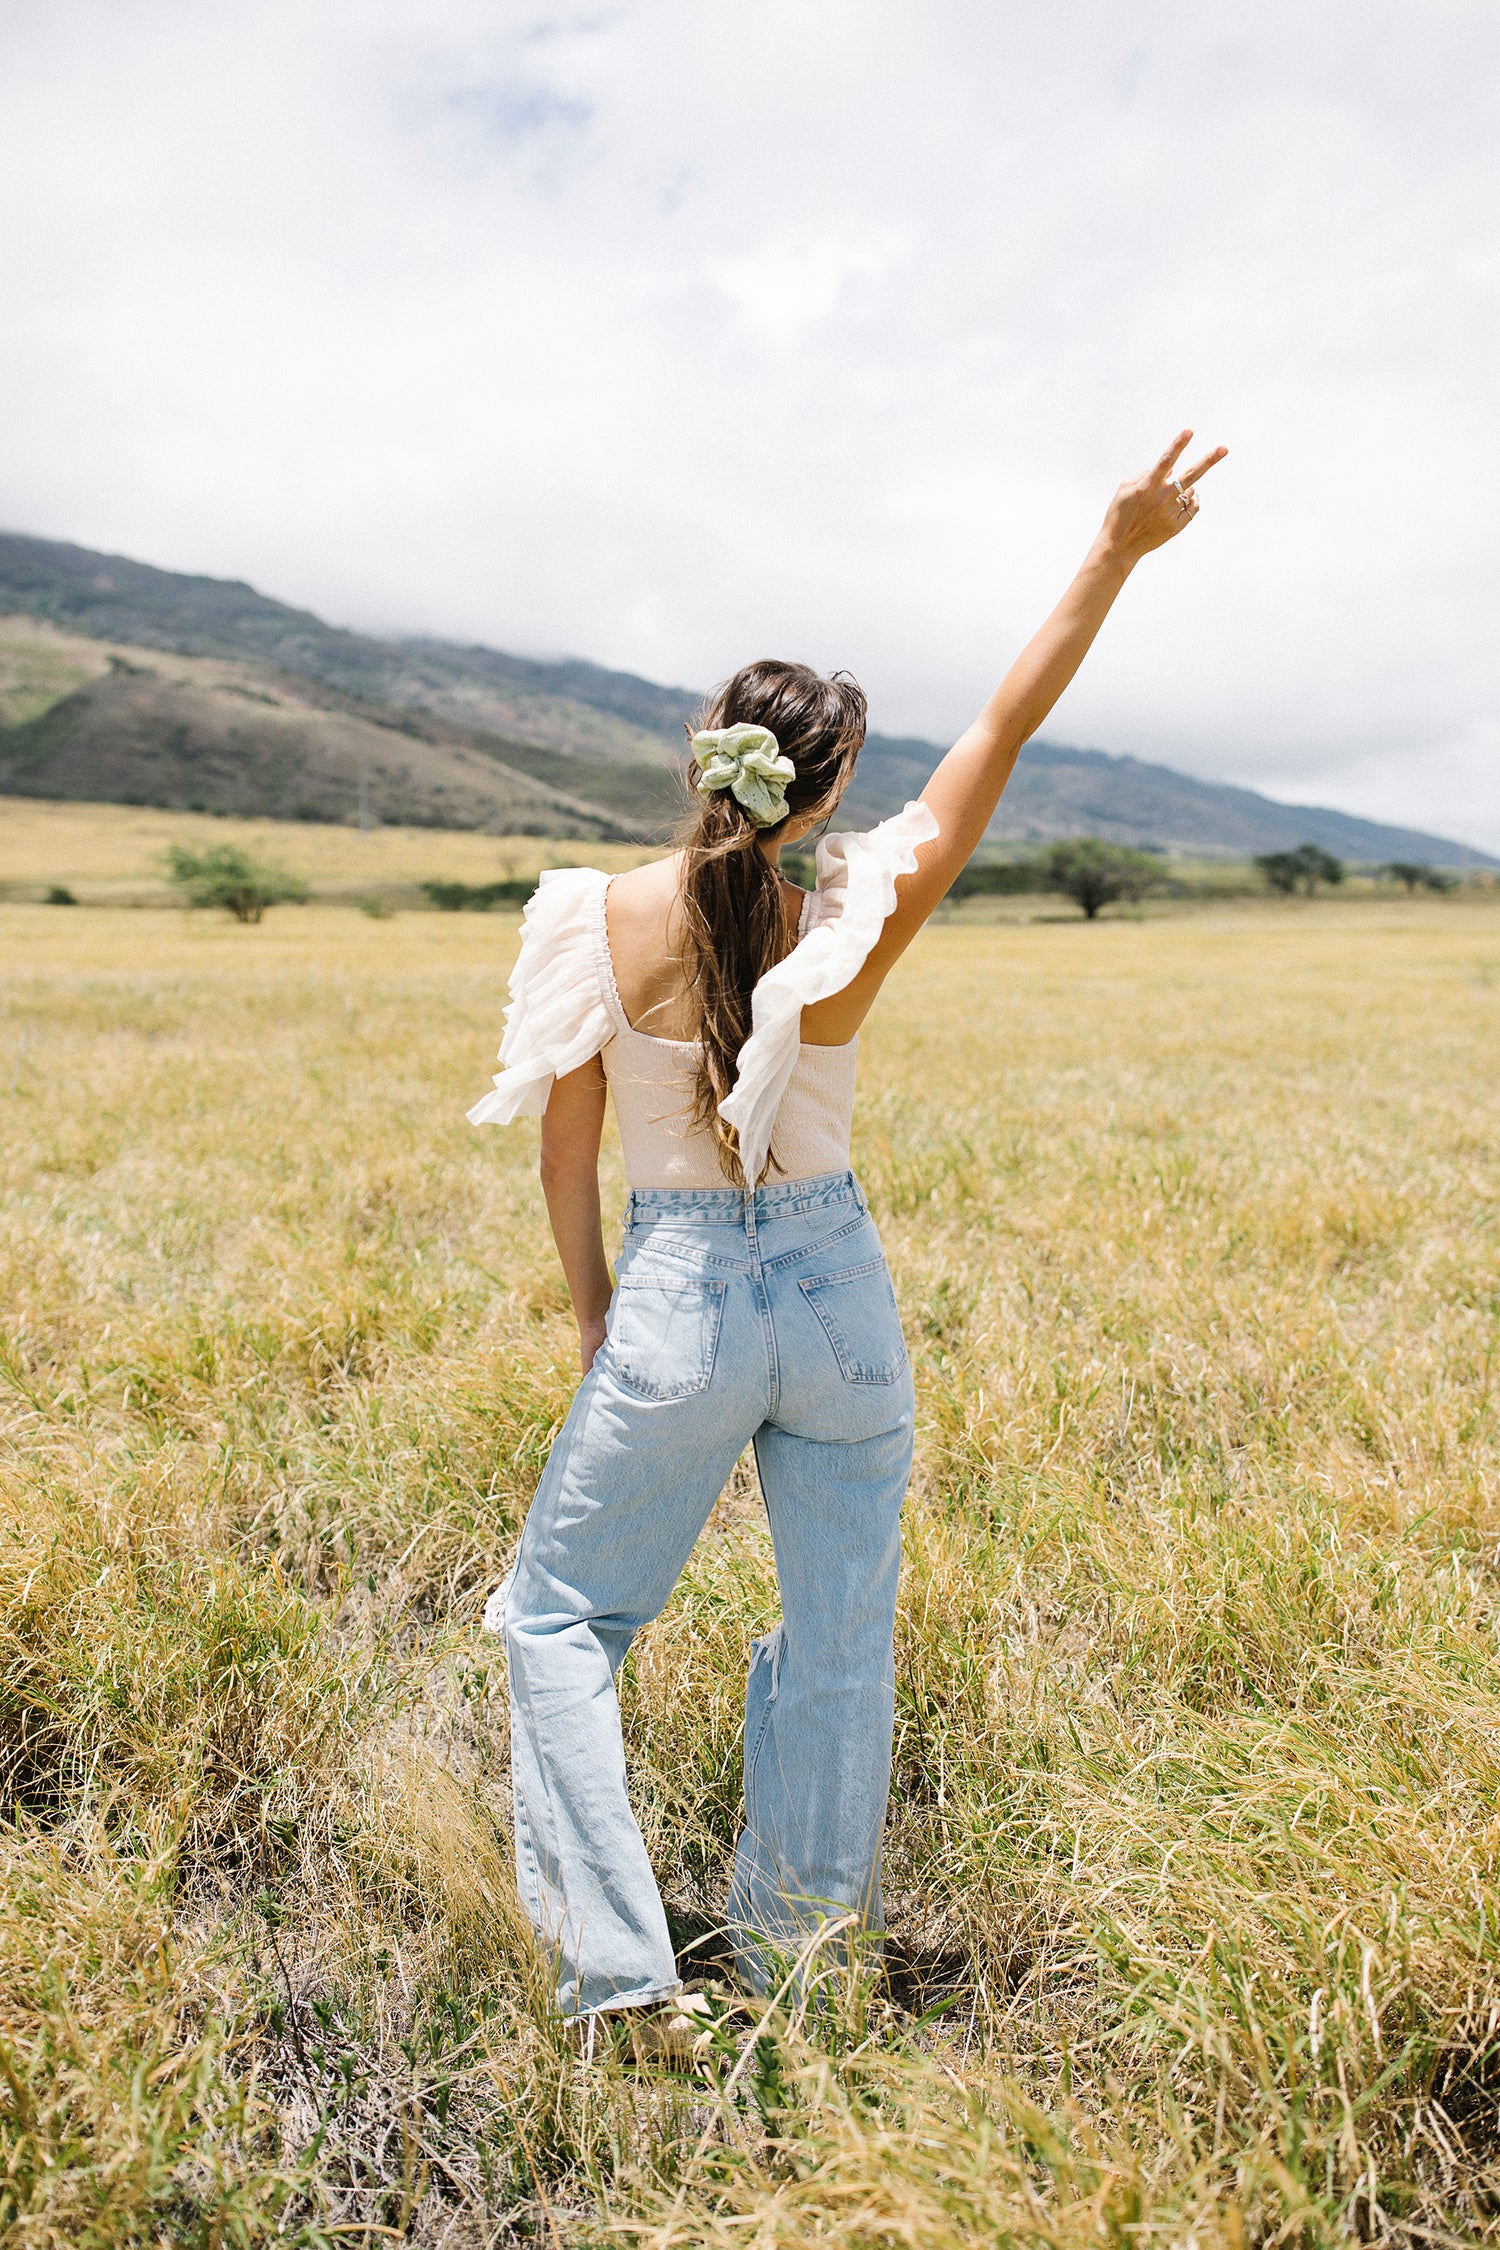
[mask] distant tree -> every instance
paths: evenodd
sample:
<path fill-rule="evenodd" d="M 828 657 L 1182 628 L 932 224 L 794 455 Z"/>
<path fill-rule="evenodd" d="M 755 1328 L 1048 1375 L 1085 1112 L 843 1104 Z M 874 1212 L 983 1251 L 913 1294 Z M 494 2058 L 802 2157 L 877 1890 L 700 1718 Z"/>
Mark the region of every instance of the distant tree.
<path fill-rule="evenodd" d="M 1344 881 L 1346 870 L 1342 862 L 1313 843 L 1305 843 L 1292 851 L 1259 855 L 1254 860 L 1272 889 L 1288 895 L 1300 890 L 1311 897 L 1321 882 L 1334 887 Z"/>
<path fill-rule="evenodd" d="M 78 904 L 76 897 L 68 887 L 60 885 L 54 885 L 49 888 L 44 903 L 51 905 L 64 905 L 69 906 Z"/>
<path fill-rule="evenodd" d="M 213 845 L 200 854 L 175 844 L 168 853 L 169 881 L 191 907 L 223 908 L 241 923 L 258 924 L 269 907 L 282 901 L 300 901 L 306 897 L 306 886 L 279 869 L 257 861 L 235 845 Z"/>
<path fill-rule="evenodd" d="M 470 911 L 487 911 L 496 906 L 523 906 L 531 896 L 536 886 L 530 878 L 506 878 L 484 885 L 471 885 L 455 880 L 428 880 L 420 886 L 436 909 L 447 912 Z"/>
<path fill-rule="evenodd" d="M 951 899 L 960 900 L 977 895 L 1020 895 L 1042 891 L 1049 886 L 1043 863 L 1031 858 L 1009 858 L 983 861 L 971 860 L 960 872 L 948 894 Z"/>
<path fill-rule="evenodd" d="M 1380 872 L 1403 883 L 1411 896 L 1421 887 L 1441 894 L 1456 888 L 1456 878 L 1448 872 L 1436 868 L 1427 863 L 1387 862 Z"/>
<path fill-rule="evenodd" d="M 1139 899 L 1160 880 L 1160 869 L 1146 854 L 1091 837 L 1055 842 L 1037 863 L 1047 887 L 1075 900 L 1089 920 L 1095 918 L 1103 906 L 1121 899 Z"/>
<path fill-rule="evenodd" d="M 1296 854 L 1289 852 L 1256 855 L 1254 862 L 1273 890 L 1289 895 L 1296 891 L 1299 871 Z"/>

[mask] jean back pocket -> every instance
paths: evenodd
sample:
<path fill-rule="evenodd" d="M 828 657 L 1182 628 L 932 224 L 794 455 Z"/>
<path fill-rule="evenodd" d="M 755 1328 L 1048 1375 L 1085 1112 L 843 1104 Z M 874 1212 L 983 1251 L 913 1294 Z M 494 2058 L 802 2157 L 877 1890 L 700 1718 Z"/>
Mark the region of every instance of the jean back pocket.
<path fill-rule="evenodd" d="M 615 1372 L 624 1387 L 641 1398 L 658 1401 L 678 1400 L 703 1392 L 712 1378 L 723 1308 L 726 1284 L 714 1280 L 626 1274 L 619 1279 L 608 1321 L 609 1349 Z"/>
<path fill-rule="evenodd" d="M 829 1275 L 801 1279 L 799 1285 L 828 1337 L 845 1380 L 855 1384 L 880 1385 L 896 1383 L 907 1369 L 907 1357 L 896 1299 L 884 1257 Z"/>

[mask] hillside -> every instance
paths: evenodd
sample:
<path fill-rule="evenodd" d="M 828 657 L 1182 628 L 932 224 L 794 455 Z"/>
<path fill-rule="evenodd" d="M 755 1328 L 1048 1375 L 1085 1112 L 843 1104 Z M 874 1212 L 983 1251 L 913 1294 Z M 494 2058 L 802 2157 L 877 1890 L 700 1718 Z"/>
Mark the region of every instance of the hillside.
<path fill-rule="evenodd" d="M 376 822 L 571 837 L 642 837 L 656 834 L 672 819 L 680 794 L 669 766 L 566 754 L 336 689 L 268 666 L 162 654 L 130 644 L 100 644 L 22 619 L 0 623 L 0 720 L 0 792 L 13 796 L 142 804 L 253 817 L 330 821 L 357 819 L 361 790 Z"/>
<path fill-rule="evenodd" d="M 360 762 L 365 762 L 376 818 L 505 830 L 561 819 L 554 833 L 660 834 L 673 816 L 682 728 L 698 708 L 698 694 L 574 659 L 547 662 L 425 637 L 383 640 L 348 632 L 236 582 L 180 574 L 59 542 L 0 533 L 0 610 L 41 622 L 74 650 L 107 641 L 134 671 L 135 686 L 107 685 L 74 653 L 78 678 L 49 697 L 37 671 L 0 689 L 0 793 L 128 799 L 295 817 L 305 804 L 322 817 L 351 818 Z M 1247 789 L 1203 781 L 1148 761 L 1039 741 L 1029 744 L 987 836 L 991 846 L 1032 844 L 1081 833 L 1198 856 L 1240 857 L 1314 842 L 1356 863 L 1409 858 L 1457 868 L 1500 866 L 1490 855 L 1442 836 L 1360 819 L 1332 808 L 1286 805 Z M 926 740 L 870 734 L 843 816 L 856 827 L 884 817 L 921 788 L 942 748 Z M 159 666 L 159 654 L 241 667 L 233 678 L 198 679 L 185 705 L 179 665 Z"/>
<path fill-rule="evenodd" d="M 1312 842 L 1355 864 L 1408 860 L 1452 868 L 1495 868 L 1500 862 L 1473 847 L 1429 833 L 1370 821 L 1331 808 L 1284 804 L 1244 788 L 1203 781 L 1149 761 L 1037 740 L 1028 743 L 987 835 L 993 845 L 1033 845 L 1082 834 L 1197 857 L 1243 858 Z M 895 808 L 921 787 L 939 751 L 927 741 L 871 737 L 862 759 L 856 788 L 882 809 Z"/>
<path fill-rule="evenodd" d="M 490 651 L 428 641 L 388 642 L 330 627 L 313 614 L 270 599 L 245 584 L 177 573 L 58 542 L 0 533 L 0 610 L 45 619 L 66 630 L 140 649 L 243 659 L 323 683 L 363 699 L 422 709 L 460 724 L 574 755 L 633 763 L 663 763 L 681 739 L 681 719 L 695 707 L 696 697 L 584 664 L 541 665 Z"/>

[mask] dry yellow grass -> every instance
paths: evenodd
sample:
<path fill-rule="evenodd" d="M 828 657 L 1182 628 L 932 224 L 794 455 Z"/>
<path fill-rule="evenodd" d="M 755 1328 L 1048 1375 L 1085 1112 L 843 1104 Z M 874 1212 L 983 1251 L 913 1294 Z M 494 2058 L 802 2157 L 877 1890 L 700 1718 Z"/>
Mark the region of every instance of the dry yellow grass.
<path fill-rule="evenodd" d="M 36 899 L 54 885 L 68 888 L 83 904 L 164 904 L 172 897 L 165 873 L 166 854 L 174 843 L 195 851 L 230 842 L 283 867 L 309 886 L 314 898 L 380 898 L 409 892 L 426 879 L 460 880 L 475 884 L 532 876 L 545 866 L 587 863 L 615 869 L 636 865 L 652 854 L 640 846 L 566 843 L 526 837 L 497 837 L 471 832 L 390 827 L 363 834 L 355 827 L 227 818 L 158 809 L 0 797 L 0 898 Z"/>
<path fill-rule="evenodd" d="M 500 1663 L 474 1629 L 569 1394 L 572 1340 L 533 1176 L 533 1133 L 472 1134 L 461 1114 L 490 1071 L 515 919 L 278 907 L 259 930 L 168 912 L 2 907 L 7 1503 L 0 1535 L 0 1725 L 10 1810 L 0 1959 L 1 2225 L 14 2243 L 422 2239 L 858 2245 L 1475 2239 L 1500 2210 L 1500 1673 L 1496 1653 L 1500 912 L 1475 900 L 1252 909 L 1095 926 L 935 927 L 917 944 L 864 1038 L 856 1155 L 889 1247 L 916 1365 L 922 1425 L 900 1630 L 890 1986 L 841 1987 L 749 2048 L 731 2024 L 709 2080 L 641 2082 L 611 2053 L 585 2063 L 547 2019 L 509 1888 Z M 711 1926 L 733 1831 L 744 1646 L 775 1607 L 768 1549 L 741 1481 L 629 1669 L 625 1704 L 640 1810 L 682 1936 Z"/>

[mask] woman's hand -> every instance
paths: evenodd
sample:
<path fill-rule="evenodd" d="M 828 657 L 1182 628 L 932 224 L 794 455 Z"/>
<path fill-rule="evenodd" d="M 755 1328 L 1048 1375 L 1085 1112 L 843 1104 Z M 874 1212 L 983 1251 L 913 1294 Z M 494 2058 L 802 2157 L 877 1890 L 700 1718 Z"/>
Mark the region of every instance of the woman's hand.
<path fill-rule="evenodd" d="M 606 1337 L 606 1323 L 603 1318 L 579 1321 L 579 1340 L 581 1371 L 586 1376 L 590 1370 L 596 1354 Z"/>
<path fill-rule="evenodd" d="M 1145 554 L 1161 546 L 1184 530 L 1198 512 L 1197 482 L 1228 453 L 1222 445 L 1208 453 L 1180 478 L 1175 467 L 1193 435 L 1191 429 L 1182 431 L 1148 472 L 1120 486 L 1108 509 L 1096 549 L 1128 570 Z"/>

